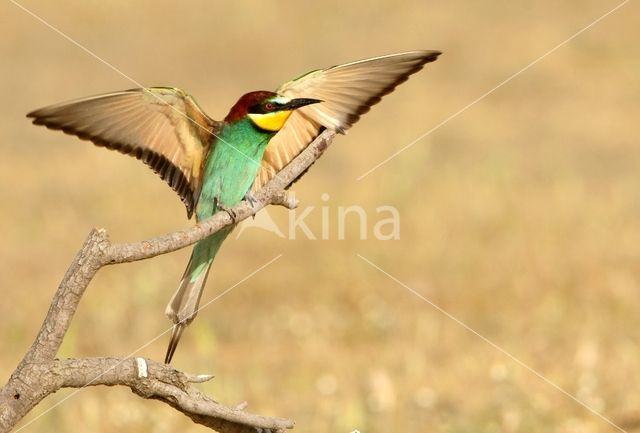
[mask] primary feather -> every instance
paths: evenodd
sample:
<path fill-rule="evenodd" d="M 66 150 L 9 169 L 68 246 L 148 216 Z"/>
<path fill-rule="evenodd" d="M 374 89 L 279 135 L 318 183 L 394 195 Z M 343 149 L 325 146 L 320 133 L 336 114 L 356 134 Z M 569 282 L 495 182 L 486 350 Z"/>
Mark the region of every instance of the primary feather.
<path fill-rule="evenodd" d="M 179 89 L 171 88 L 143 88 L 105 94 L 54 105 L 30 112 L 27 116 L 34 119 L 32 123 L 63 131 L 93 142 L 97 145 L 139 158 L 149 166 L 176 191 L 184 203 L 190 218 L 196 205 L 202 178 L 202 167 L 210 146 L 212 136 L 221 124 L 211 119 L 199 107 L 190 95 Z"/>
<path fill-rule="evenodd" d="M 385 95 L 392 92 L 397 86 L 408 79 L 410 75 L 422 69 L 425 64 L 436 60 L 441 53 L 437 51 L 414 51 L 367 59 L 313 71 L 280 86 L 276 92 L 281 95 L 291 98 L 302 97 L 320 99 L 322 103 L 300 108 L 291 114 L 286 124 L 270 142 L 263 158 L 262 167 L 253 186 L 253 190 L 258 190 L 281 170 L 315 139 L 324 128 L 332 129 L 344 134 L 365 113 Z"/>

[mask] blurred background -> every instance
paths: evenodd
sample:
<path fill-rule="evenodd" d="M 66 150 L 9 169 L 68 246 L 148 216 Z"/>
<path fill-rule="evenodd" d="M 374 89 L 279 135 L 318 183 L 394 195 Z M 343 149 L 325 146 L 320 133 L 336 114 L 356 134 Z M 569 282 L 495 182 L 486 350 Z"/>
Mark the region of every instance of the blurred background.
<path fill-rule="evenodd" d="M 213 118 L 222 119 L 239 96 L 249 90 L 271 89 L 305 71 L 367 57 L 412 49 L 440 49 L 444 55 L 389 96 L 334 145 L 293 189 L 304 207 L 315 206 L 306 221 L 315 234 L 321 233 L 322 207 L 328 209 L 329 240 L 308 240 L 301 231 L 293 241 L 253 227 L 229 239 L 216 261 L 202 300 L 211 300 L 278 255 L 282 257 L 204 309 L 182 339 L 173 365 L 188 372 L 216 374 L 216 379 L 200 387 L 225 404 L 247 401 L 252 412 L 295 418 L 298 432 L 539 432 L 615 432 L 614 428 L 355 255 L 361 255 L 623 428 L 634 432 L 640 425 L 640 147 L 638 141 L 640 84 L 639 5 L 632 1 L 358 182 L 357 177 L 619 4 L 615 1 L 379 2 L 187 2 L 50 2 L 23 0 L 23 5 L 142 84 L 177 86 L 190 92 Z M 0 5 L 2 119 L 0 123 L 2 210 L 0 217 L 0 377 L 4 383 L 30 345 L 60 280 L 92 226 L 107 228 L 113 241 L 136 241 L 190 226 L 179 198 L 142 163 L 65 135 L 30 125 L 24 114 L 35 108 L 74 98 L 136 86 L 8 1 Z M 133 354 L 161 361 L 169 336 L 137 350 L 170 326 L 163 313 L 187 262 L 189 249 L 145 261 L 101 270 L 86 292 L 59 356 L 72 357 Z M 123 388 L 85 389 L 22 430 L 26 432 L 206 432 L 163 404 L 140 399 Z M 379 241 L 372 236 L 378 206 L 395 206 L 400 214 L 400 240 Z M 357 218 L 347 220 L 344 240 L 337 239 L 337 208 L 359 204 L 368 213 L 367 240 L 361 240 Z M 73 392 L 67 389 L 47 398 L 22 423 L 29 421 Z M 283 208 L 267 210 L 285 234 L 290 216 Z"/>

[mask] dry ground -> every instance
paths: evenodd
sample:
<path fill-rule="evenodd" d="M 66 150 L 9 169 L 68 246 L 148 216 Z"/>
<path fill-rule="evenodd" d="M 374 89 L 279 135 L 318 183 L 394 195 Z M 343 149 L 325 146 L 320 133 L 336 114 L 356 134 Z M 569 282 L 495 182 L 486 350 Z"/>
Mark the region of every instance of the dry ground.
<path fill-rule="evenodd" d="M 614 432 L 611 426 L 355 255 L 362 255 L 594 409 L 630 431 L 640 420 L 640 148 L 638 138 L 640 111 L 640 5 L 632 1 L 359 182 L 361 174 L 617 5 L 616 1 L 379 2 L 194 2 L 182 7 L 173 2 L 45 2 L 25 0 L 23 4 L 144 85 L 173 85 L 189 90 L 213 117 L 220 118 L 243 91 L 272 87 L 308 69 L 408 49 L 441 49 L 446 54 L 387 98 L 336 144 L 294 189 L 303 206 L 315 206 L 308 225 L 319 234 L 323 205 L 330 212 L 329 240 L 283 239 L 253 228 L 227 244 L 217 260 L 204 297 L 211 299 L 280 253 L 280 259 L 206 308 L 184 337 L 174 365 L 187 371 L 216 373 L 217 378 L 203 388 L 230 405 L 246 399 L 254 411 L 293 417 L 302 432 L 553 432 Z M 135 86 L 7 1 L 0 5 L 1 113 L 0 123 L 2 210 L 0 217 L 0 378 L 7 378 L 35 334 L 59 280 L 91 226 L 106 227 L 115 241 L 137 240 L 188 226 L 181 203 L 155 175 L 135 161 L 67 136 L 31 126 L 23 114 L 44 104 Z M 89 289 L 59 356 L 127 355 L 169 326 L 162 313 L 187 261 L 187 250 L 144 262 L 102 270 Z M 124 389 L 87 389 L 44 415 L 21 432 L 139 432 L 206 431 L 158 403 L 143 401 Z M 394 205 L 401 214 L 401 239 L 396 241 L 361 240 L 355 219 L 348 224 L 345 241 L 335 231 L 337 206 L 361 205 L 369 212 L 371 232 L 377 206 Z M 167 338 L 161 338 L 138 354 L 161 360 Z M 24 421 L 30 420 L 69 395 L 70 391 L 51 396 Z M 283 230 L 289 218 L 285 209 L 268 210 Z"/>

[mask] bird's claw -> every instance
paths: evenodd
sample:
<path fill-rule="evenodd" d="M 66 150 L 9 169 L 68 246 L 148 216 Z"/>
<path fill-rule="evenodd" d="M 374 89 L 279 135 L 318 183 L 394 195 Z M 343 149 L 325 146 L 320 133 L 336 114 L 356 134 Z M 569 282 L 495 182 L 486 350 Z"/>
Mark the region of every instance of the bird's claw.
<path fill-rule="evenodd" d="M 233 210 L 230 208 L 223 206 L 224 207 L 220 207 L 220 209 L 228 214 L 232 220 L 234 224 L 237 223 L 237 215 L 234 210 Z"/>
<path fill-rule="evenodd" d="M 247 192 L 244 197 L 244 200 L 248 202 L 252 209 L 256 208 L 255 207 L 259 202 L 251 192 Z M 252 216 L 252 217 L 255 221 L 256 214 L 255 216 L 255 212 Z"/>
<path fill-rule="evenodd" d="M 230 217 L 231 218 L 233 223 L 237 223 L 237 215 L 234 210 L 226 206 L 221 203 L 219 198 L 215 197 L 215 205 L 218 210 L 226 212 Z"/>
<path fill-rule="evenodd" d="M 247 192 L 244 197 L 244 200 L 248 202 L 252 208 L 259 202 L 256 198 L 251 192 Z"/>

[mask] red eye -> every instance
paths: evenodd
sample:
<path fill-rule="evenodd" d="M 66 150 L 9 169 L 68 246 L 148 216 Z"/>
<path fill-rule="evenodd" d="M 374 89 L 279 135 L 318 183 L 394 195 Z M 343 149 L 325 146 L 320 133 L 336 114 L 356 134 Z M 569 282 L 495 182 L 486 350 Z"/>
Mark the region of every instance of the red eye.
<path fill-rule="evenodd" d="M 267 111 L 270 111 L 274 109 L 274 105 L 271 103 L 267 103 L 264 105 L 264 109 Z"/>

